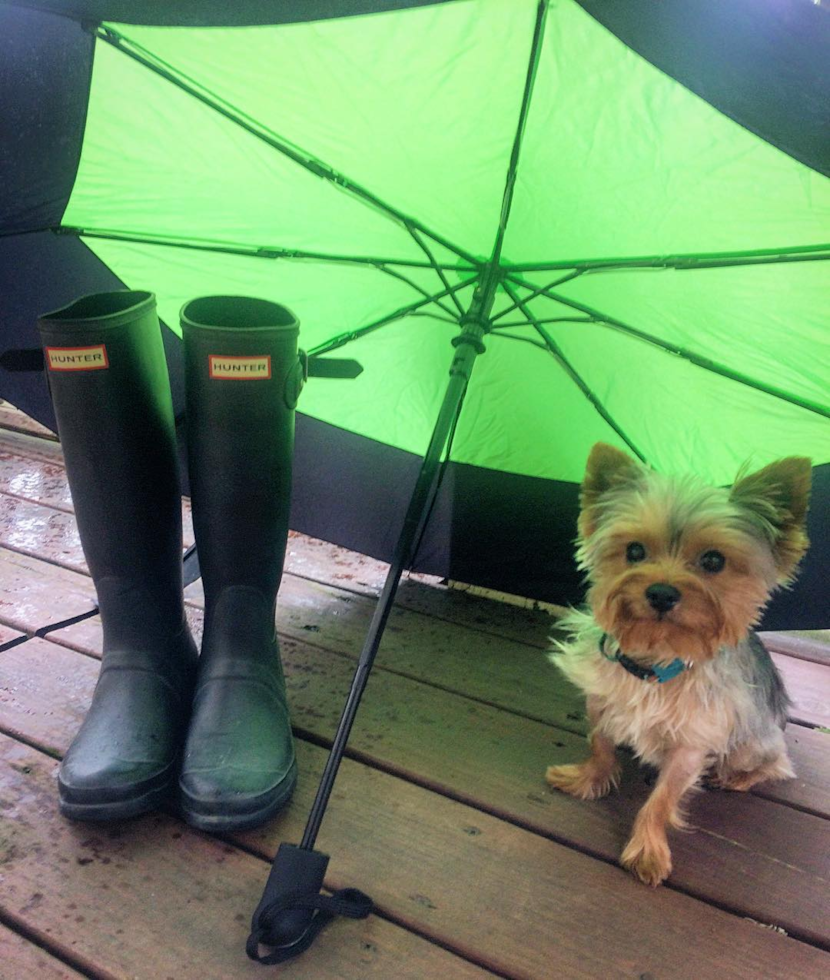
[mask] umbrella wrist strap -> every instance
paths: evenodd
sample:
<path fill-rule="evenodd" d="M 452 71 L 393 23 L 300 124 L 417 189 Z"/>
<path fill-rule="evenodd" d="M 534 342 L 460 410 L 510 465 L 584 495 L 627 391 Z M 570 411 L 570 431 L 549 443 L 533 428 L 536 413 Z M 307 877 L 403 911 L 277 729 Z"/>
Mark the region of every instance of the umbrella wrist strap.
<path fill-rule="evenodd" d="M 298 894 L 288 895 L 267 905 L 258 912 L 255 925 L 246 943 L 246 951 L 249 958 L 264 965 L 272 965 L 284 962 L 302 953 L 310 947 L 321 930 L 338 916 L 354 919 L 367 918 L 373 907 L 372 900 L 360 890 L 353 888 L 345 888 L 328 895 L 320 894 L 313 896 Z M 298 940 L 289 945 L 274 947 L 270 953 L 260 954 L 259 945 L 269 946 L 269 927 L 276 918 L 289 910 L 303 910 L 312 912 L 311 922 Z"/>

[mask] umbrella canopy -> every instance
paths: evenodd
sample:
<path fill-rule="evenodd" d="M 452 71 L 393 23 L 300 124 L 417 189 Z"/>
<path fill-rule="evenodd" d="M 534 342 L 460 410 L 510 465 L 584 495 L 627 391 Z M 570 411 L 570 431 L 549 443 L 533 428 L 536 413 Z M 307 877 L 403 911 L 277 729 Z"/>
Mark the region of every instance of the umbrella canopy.
<path fill-rule="evenodd" d="M 494 281 L 484 353 L 478 358 L 451 445 L 450 462 L 416 567 L 555 602 L 579 599 L 580 584 L 571 559 L 577 488 L 590 445 L 603 439 L 666 471 L 693 471 L 716 483 L 729 483 L 740 465 L 798 453 L 817 463 L 814 550 L 801 587 L 766 625 L 826 626 L 827 606 L 820 567 L 830 550 L 830 344 L 830 160 L 826 55 L 830 15 L 807 0 L 722 5 L 713 0 L 614 5 L 568 0 L 459 0 L 441 3 L 239 4 L 231 15 L 218 4 L 177 4 L 161 24 L 152 3 L 54 2 L 31 5 L 72 16 L 8 7 L 6 42 L 22 69 L 8 80 L 19 115 L 5 168 L 11 173 L 3 215 L 9 302 L 22 312 L 4 314 L 17 340 L 35 313 L 114 280 L 157 293 L 160 317 L 176 332 L 182 303 L 205 293 L 236 293 L 276 300 L 298 312 L 302 347 L 316 355 L 338 350 L 364 365 L 360 378 L 309 384 L 301 401 L 294 526 L 387 559 L 444 393 L 454 337 L 481 281 Z M 38 404 L 13 377 L 2 393 L 25 408 Z"/>

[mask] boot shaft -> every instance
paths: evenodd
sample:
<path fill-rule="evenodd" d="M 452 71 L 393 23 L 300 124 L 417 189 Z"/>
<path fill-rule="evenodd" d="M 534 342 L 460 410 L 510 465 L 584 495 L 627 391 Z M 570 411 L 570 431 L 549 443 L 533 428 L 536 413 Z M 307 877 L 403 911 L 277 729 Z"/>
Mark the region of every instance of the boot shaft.
<path fill-rule="evenodd" d="M 186 303 L 181 315 L 185 355 L 188 457 L 194 522 L 207 607 L 229 586 L 245 586 L 258 589 L 272 607 L 283 569 L 290 508 L 294 430 L 294 409 L 303 380 L 297 347 L 299 325 L 288 309 L 271 302 L 241 297 L 206 297 Z"/>
<path fill-rule="evenodd" d="M 128 593 L 136 582 L 151 601 L 151 618 L 158 617 L 159 629 L 181 622 L 181 505 L 175 425 L 164 350 L 152 293 L 128 290 L 87 296 L 40 318 L 38 325 L 45 350 L 46 369 L 79 530 L 89 570 L 96 583 L 106 581 L 104 605 L 112 593 Z"/>

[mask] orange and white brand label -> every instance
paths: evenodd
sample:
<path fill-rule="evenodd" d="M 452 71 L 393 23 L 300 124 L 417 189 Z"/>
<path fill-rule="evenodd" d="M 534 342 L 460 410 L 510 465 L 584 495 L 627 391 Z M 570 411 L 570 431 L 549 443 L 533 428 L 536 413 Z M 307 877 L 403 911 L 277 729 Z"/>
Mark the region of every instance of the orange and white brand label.
<path fill-rule="evenodd" d="M 209 378 L 216 379 L 261 380 L 271 378 L 271 355 L 249 356 L 209 355 Z"/>
<path fill-rule="evenodd" d="M 46 348 L 47 361 L 49 369 L 53 371 L 82 371 L 104 369 L 109 368 L 109 363 L 105 344 L 92 346 L 65 348 L 51 347 Z"/>

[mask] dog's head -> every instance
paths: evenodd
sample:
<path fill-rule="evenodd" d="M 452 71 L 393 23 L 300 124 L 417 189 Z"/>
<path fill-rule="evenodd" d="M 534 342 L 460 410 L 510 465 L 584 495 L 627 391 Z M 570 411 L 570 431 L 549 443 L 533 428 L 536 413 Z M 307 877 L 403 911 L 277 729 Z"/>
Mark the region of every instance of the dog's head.
<path fill-rule="evenodd" d="M 751 474 L 740 473 L 732 488 L 712 487 L 693 477 L 669 477 L 658 474 L 613 447 L 599 442 L 591 450 L 581 491 L 577 561 L 590 580 L 589 601 L 597 621 L 629 655 L 655 661 L 678 656 L 688 660 L 712 658 L 722 646 L 737 644 L 757 620 L 772 590 L 791 581 L 808 544 L 805 527 L 811 480 L 810 459 L 790 456 Z"/>

